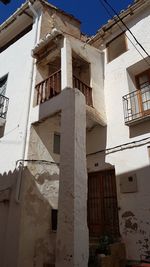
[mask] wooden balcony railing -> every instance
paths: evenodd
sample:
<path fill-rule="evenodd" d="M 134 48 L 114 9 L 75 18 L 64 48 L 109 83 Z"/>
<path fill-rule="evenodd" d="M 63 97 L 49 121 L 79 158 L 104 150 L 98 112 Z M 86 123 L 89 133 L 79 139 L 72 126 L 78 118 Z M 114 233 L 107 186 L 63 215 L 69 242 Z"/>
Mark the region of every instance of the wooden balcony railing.
<path fill-rule="evenodd" d="M 9 99 L 3 95 L 0 95 L 0 118 L 5 119 L 6 119 L 7 112 L 8 108 Z"/>
<path fill-rule="evenodd" d="M 86 99 L 86 104 L 90 106 L 93 106 L 92 95 L 92 88 L 83 82 L 79 79 L 77 77 L 73 76 L 73 86 L 74 88 L 78 88 L 84 95 Z"/>
<path fill-rule="evenodd" d="M 57 95 L 61 92 L 61 70 L 58 71 L 54 73 L 45 80 L 44 80 L 36 85 L 35 88 L 37 93 L 36 104 L 38 105 L 44 102 Z M 92 88 L 74 76 L 73 77 L 73 86 L 74 88 L 78 88 L 85 96 L 86 100 L 86 104 L 90 106 L 93 106 L 92 99 Z"/>
<path fill-rule="evenodd" d="M 58 71 L 49 76 L 46 80 L 44 80 L 36 85 L 35 89 L 37 90 L 37 99 L 36 104 L 38 105 L 45 102 L 46 101 L 53 97 L 57 95 L 61 92 L 61 70 L 58 70 Z"/>
<path fill-rule="evenodd" d="M 127 125 L 133 122 L 146 117 L 150 115 L 150 85 L 147 85 L 142 88 L 142 89 L 134 91 L 124 96 L 123 97 L 124 114 L 125 124 L 127 124 Z"/>

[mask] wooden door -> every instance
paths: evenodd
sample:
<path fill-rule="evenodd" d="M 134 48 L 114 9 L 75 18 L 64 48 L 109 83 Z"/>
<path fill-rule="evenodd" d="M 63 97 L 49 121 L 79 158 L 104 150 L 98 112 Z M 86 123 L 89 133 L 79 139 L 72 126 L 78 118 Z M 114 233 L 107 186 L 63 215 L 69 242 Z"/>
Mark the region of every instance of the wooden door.
<path fill-rule="evenodd" d="M 116 188 L 115 171 L 113 170 L 105 170 L 107 171 L 103 171 L 92 173 L 90 173 L 88 177 L 88 221 L 89 233 L 91 237 L 99 237 L 103 235 L 109 235 L 115 237 L 119 236 L 119 225 L 118 216 L 117 199 Z"/>
<path fill-rule="evenodd" d="M 139 108 L 141 115 L 145 115 L 150 114 L 150 70 L 147 70 L 136 76 L 136 81 L 138 92 L 138 98 Z"/>

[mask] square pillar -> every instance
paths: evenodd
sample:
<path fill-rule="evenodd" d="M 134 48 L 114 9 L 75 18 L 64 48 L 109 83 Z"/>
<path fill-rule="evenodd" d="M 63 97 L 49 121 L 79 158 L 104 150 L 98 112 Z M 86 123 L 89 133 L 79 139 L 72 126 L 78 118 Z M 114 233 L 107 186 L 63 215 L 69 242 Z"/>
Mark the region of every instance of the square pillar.
<path fill-rule="evenodd" d="M 71 46 L 69 41 L 65 36 L 63 42 L 63 47 L 61 49 L 61 90 L 62 90 L 67 87 L 71 87 L 72 89 L 73 85 L 72 68 L 72 51 Z"/>
<path fill-rule="evenodd" d="M 86 109 L 85 98 L 79 90 L 75 89 L 68 89 L 68 97 L 65 97 L 61 115 L 61 137 L 60 178 L 59 193 L 58 216 L 57 238 L 56 245 L 56 267 L 88 267 L 88 256 L 89 246 L 87 222 L 87 180 L 86 157 Z"/>

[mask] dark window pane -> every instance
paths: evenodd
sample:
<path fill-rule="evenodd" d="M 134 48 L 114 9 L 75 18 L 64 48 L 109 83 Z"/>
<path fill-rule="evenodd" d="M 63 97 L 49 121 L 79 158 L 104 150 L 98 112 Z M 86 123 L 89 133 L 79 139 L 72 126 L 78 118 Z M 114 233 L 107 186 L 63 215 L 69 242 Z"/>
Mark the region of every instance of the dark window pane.
<path fill-rule="evenodd" d="M 58 211 L 59 210 L 55 209 L 50 210 L 52 211 L 51 215 L 52 225 L 52 230 L 55 231 L 57 230 L 57 217 Z"/>
<path fill-rule="evenodd" d="M 60 154 L 60 134 L 58 133 L 54 133 L 54 139 L 53 148 L 53 152 L 56 154 Z"/>

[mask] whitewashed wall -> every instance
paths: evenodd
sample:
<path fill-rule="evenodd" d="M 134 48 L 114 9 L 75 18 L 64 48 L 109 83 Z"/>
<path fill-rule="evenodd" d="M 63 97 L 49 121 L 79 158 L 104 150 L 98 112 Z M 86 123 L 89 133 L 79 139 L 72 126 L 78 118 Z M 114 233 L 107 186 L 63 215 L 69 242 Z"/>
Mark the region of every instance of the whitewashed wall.
<path fill-rule="evenodd" d="M 0 160 L 0 173 L 7 172 L 14 169 L 16 161 L 17 160 L 23 157 L 23 153 L 25 137 L 26 122 L 28 113 L 28 107 L 31 78 L 32 63 L 31 50 L 33 46 L 35 38 L 35 33 L 33 29 L 12 45 L 0 54 L 0 77 L 8 73 L 8 79 L 6 91 L 6 95 L 9 99 L 9 103 L 7 116 L 4 135 L 0 140 L 0 149 L 1 153 Z"/>
<path fill-rule="evenodd" d="M 127 257 L 131 260 L 140 260 L 142 257 L 150 252 L 150 228 L 149 217 L 150 205 L 150 164 L 147 145 L 136 147 L 106 155 L 101 153 L 88 157 L 88 168 L 89 172 L 107 168 L 115 167 L 117 182 L 118 200 L 120 224 L 120 230 L 122 238 L 125 241 L 127 250 Z M 129 92 L 131 84 L 129 80 L 128 70 L 133 76 L 149 68 L 142 60 L 142 58 L 130 42 L 127 39 L 128 50 L 117 58 L 107 64 L 106 49 L 102 50 L 105 52 L 105 77 L 104 86 L 107 121 L 107 127 L 103 128 L 97 127 L 87 134 L 87 153 L 97 151 L 105 148 L 109 148 L 126 143 L 142 139 L 150 136 L 150 122 L 149 120 L 130 127 L 125 125 L 124 120 L 122 97 Z M 148 9 L 139 14 L 136 15 L 128 25 L 137 38 L 147 51 L 150 54 L 150 34 L 150 10 Z M 137 192 L 133 193 L 120 193 L 120 175 L 130 176 L 131 173 L 135 173 L 137 177 Z M 141 53 L 145 56 L 144 52 L 139 47 L 128 32 L 127 33 Z M 118 33 L 114 32 L 106 42 L 110 41 Z"/>

